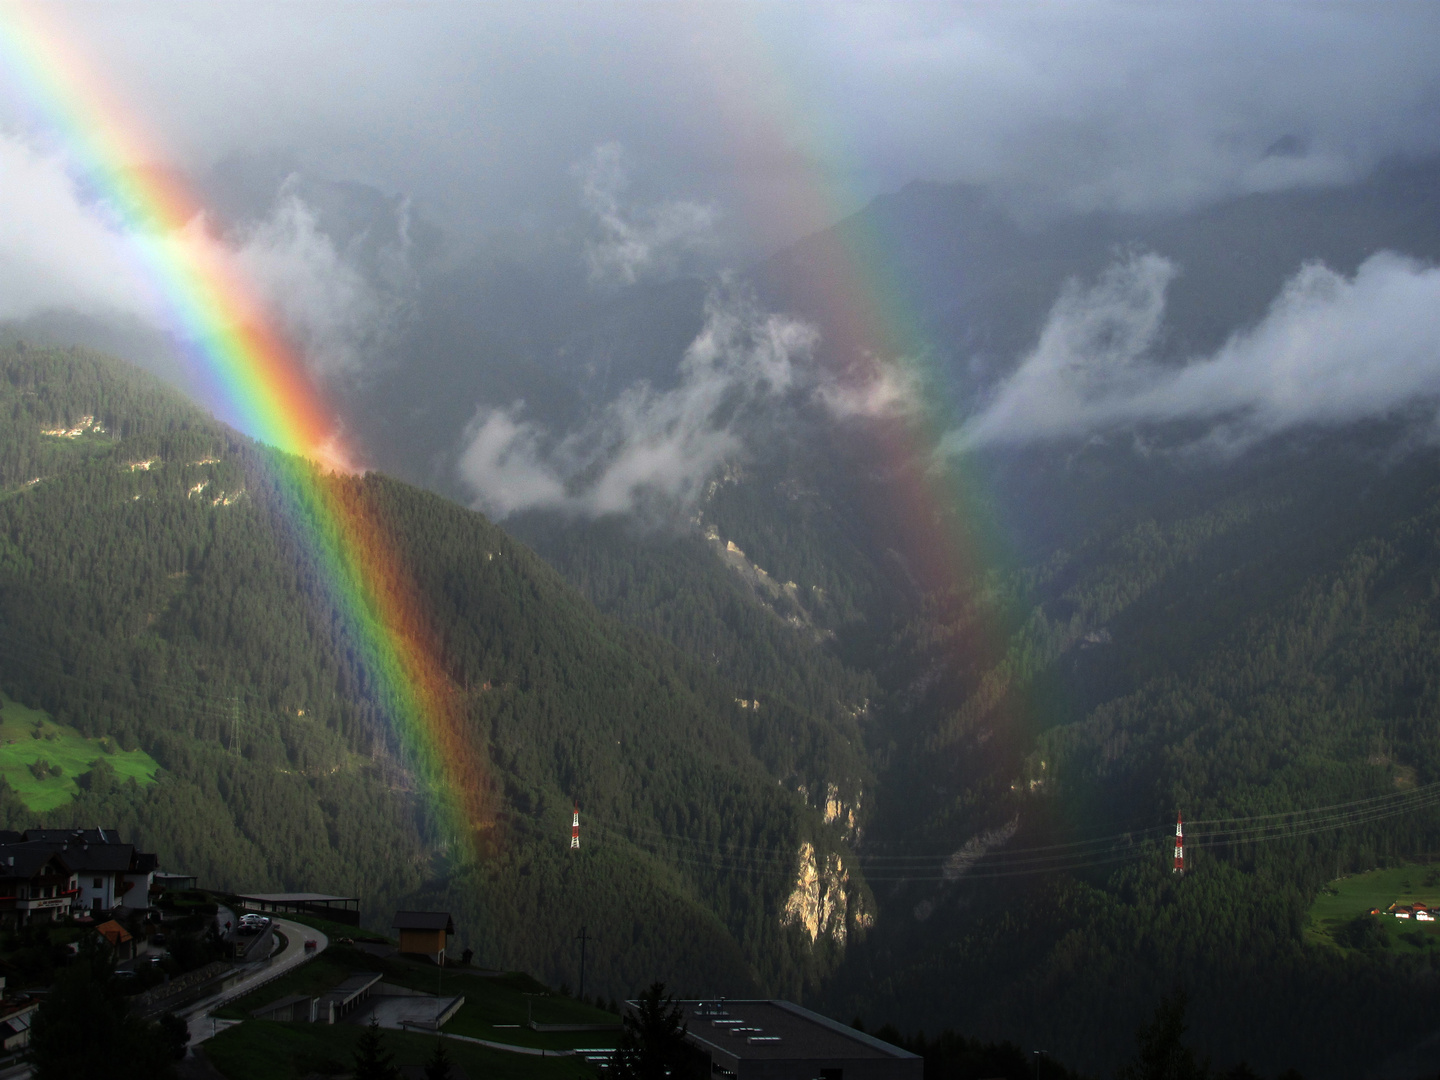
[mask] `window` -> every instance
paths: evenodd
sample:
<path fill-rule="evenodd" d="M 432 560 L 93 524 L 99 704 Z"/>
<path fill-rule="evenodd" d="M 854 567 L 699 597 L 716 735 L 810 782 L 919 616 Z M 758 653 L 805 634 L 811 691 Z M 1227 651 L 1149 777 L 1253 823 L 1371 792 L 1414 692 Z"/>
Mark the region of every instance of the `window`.
<path fill-rule="evenodd" d="M 93 887 L 98 889 L 103 887 L 103 878 L 99 877 L 95 877 L 93 880 Z"/>

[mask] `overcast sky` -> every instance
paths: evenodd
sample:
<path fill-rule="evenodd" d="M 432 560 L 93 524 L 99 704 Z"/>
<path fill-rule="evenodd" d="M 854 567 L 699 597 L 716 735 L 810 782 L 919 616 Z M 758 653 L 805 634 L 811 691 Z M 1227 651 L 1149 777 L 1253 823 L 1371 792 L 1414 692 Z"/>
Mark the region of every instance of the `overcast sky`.
<path fill-rule="evenodd" d="M 154 132 L 166 161 L 199 173 L 234 154 L 275 155 L 331 179 L 354 179 L 409 195 L 451 229 L 546 231 L 571 222 L 582 207 L 576 170 L 606 143 L 624 148 L 630 197 L 639 205 L 677 199 L 714 210 L 719 258 L 784 242 L 913 179 L 995 182 L 1035 200 L 1085 205 L 1177 206 L 1236 191 L 1346 181 L 1387 155 L 1440 150 L 1440 88 L 1432 45 L 1440 38 L 1440 4 L 891 4 L 214 2 L 118 3 L 46 4 L 73 49 Z M 0 95 L 0 121 L 13 133 L 27 121 Z"/>
<path fill-rule="evenodd" d="M 414 256 L 415 221 L 437 227 L 454 262 L 494 250 L 547 252 L 595 288 L 622 288 L 648 277 L 737 269 L 913 180 L 980 183 L 1027 218 L 1087 209 L 1186 210 L 1234 194 L 1356 182 L 1386 159 L 1440 154 L 1440 3 L 1190 3 L 687 3 L 53 2 L 35 7 L 50 39 L 96 84 L 145 132 L 146 164 L 195 178 L 199 192 L 251 205 L 253 216 L 219 237 L 192 228 L 175 242 L 211 244 L 278 318 L 315 373 L 359 384 L 388 358 L 394 331 L 424 285 Z M 945 445 L 951 448 L 1083 434 L 1112 425 L 1173 416 L 1247 416 L 1224 440 L 1233 446 L 1319 415 L 1280 408 L 1285 371 L 1229 389 L 1280 336 L 1336 323 L 1383 329 L 1410 312 L 1381 395 L 1361 413 L 1440 390 L 1426 312 L 1436 279 L 1429 267 L 1379 260 L 1352 286 L 1312 267 L 1271 310 L 1272 328 L 1235 342 L 1184 381 L 1147 367 L 1173 266 L 1158 255 L 1059 296 L 1035 355 Z M 739 440 L 718 401 L 762 402 L 802 384 L 832 411 L 859 416 L 906 401 L 904 380 L 886 376 L 860 387 L 826 384 L 807 368 L 813 331 L 718 299 L 700 339 L 676 358 L 677 388 L 663 394 L 628 386 L 581 432 L 547 431 L 515 401 L 489 400 L 486 387 L 447 386 L 448 395 L 474 399 L 474 423 L 453 433 L 459 470 L 481 504 L 499 510 L 540 502 L 609 510 L 651 485 L 682 495 Z M 166 333 L 170 317 L 118 224 L 75 180 L 74 161 L 11 77 L 0 91 L 0 321 L 34 319 L 61 308 Z M 389 196 L 348 238 L 327 225 L 321 181 L 362 182 Z M 1376 358 L 1346 346 L 1311 373 L 1339 392 Z M 12 0 L 0 3 L 0 80 L 14 51 L 34 52 L 10 22 Z M 577 496 L 566 478 L 608 454 L 610 486 Z M 1124 329 L 1134 347 L 1121 356 L 1092 327 Z"/>

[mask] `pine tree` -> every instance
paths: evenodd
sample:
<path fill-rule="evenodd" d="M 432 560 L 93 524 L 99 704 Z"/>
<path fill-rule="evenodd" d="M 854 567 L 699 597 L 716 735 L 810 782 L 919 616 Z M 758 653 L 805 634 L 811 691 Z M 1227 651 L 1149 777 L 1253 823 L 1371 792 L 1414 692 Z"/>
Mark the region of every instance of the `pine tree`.
<path fill-rule="evenodd" d="M 451 1080 L 452 1075 L 451 1064 L 445 1049 L 443 1037 L 437 1036 L 435 1046 L 431 1056 L 425 1066 L 424 1076 L 426 1080 Z"/>
<path fill-rule="evenodd" d="M 127 1016 L 127 1004 L 112 980 L 113 964 L 106 950 L 98 949 L 88 936 L 82 939 L 80 956 L 56 978 L 51 991 L 37 1013 L 31 1036 L 31 1058 L 37 1080 L 71 1080 L 79 1076 L 103 1076 L 120 1080 L 162 1080 L 175 1075 L 168 1042 L 155 1025 L 136 1021 Z"/>
<path fill-rule="evenodd" d="M 359 1041 L 355 1053 L 355 1065 L 354 1080 L 398 1080 L 399 1073 L 393 1062 L 393 1054 L 385 1049 L 377 1017 L 373 1017 Z"/>
<path fill-rule="evenodd" d="M 640 998 L 634 1011 L 626 1013 L 621 1041 L 614 1057 L 614 1075 L 622 1080 L 660 1080 L 683 1071 L 686 1029 L 681 1008 L 674 1003 L 673 995 L 666 994 L 664 983 L 656 981 Z"/>

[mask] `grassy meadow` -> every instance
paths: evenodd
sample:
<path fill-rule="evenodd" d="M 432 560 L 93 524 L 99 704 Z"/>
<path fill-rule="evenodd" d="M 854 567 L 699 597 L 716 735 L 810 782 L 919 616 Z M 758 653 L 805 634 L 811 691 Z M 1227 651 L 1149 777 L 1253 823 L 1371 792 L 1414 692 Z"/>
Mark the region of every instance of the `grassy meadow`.
<path fill-rule="evenodd" d="M 0 694 L 0 774 L 14 793 L 34 812 L 51 811 L 73 800 L 79 790 L 76 778 L 91 770 L 96 759 L 105 760 L 120 782 L 132 779 L 141 786 L 152 783 L 160 765 L 141 749 L 124 751 L 109 737 L 87 738 L 74 729 L 54 721 L 47 713 L 27 707 Z"/>
<path fill-rule="evenodd" d="M 1383 914 L 1393 904 L 1412 904 L 1420 901 L 1434 908 L 1440 908 L 1440 867 L 1403 865 L 1346 876 L 1330 883 L 1317 897 L 1310 907 L 1306 938 L 1316 944 L 1342 949 L 1355 947 L 1353 935 L 1347 930 L 1357 918 L 1378 907 Z M 1440 948 L 1440 922 L 1429 923 L 1398 919 L 1387 913 L 1372 917 L 1385 936 L 1371 935 L 1371 946 L 1402 951 L 1423 951 Z"/>

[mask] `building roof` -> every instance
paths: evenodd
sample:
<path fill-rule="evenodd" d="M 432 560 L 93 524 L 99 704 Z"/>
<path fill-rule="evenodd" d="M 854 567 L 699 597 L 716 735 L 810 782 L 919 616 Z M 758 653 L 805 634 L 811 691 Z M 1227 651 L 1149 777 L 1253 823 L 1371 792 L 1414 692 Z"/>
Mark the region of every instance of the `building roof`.
<path fill-rule="evenodd" d="M 123 873 L 130 870 L 135 852 L 131 845 L 89 844 L 83 843 L 57 846 L 51 843 L 52 849 L 57 850 L 66 864 L 79 873 Z"/>
<path fill-rule="evenodd" d="M 95 927 L 97 933 L 101 934 L 112 946 L 122 944 L 132 940 L 132 936 L 121 924 L 114 920 L 109 920 Z"/>
<path fill-rule="evenodd" d="M 152 853 L 144 853 L 132 849 L 132 860 L 127 872 L 141 874 L 152 874 L 158 869 L 158 856 Z"/>
<path fill-rule="evenodd" d="M 790 1002 L 781 1000 L 735 1000 L 677 1001 L 685 1015 L 690 1040 L 708 1050 L 717 1050 L 737 1059 L 785 1060 L 790 1059 L 822 1059 L 832 1061 L 863 1059 L 916 1059 L 916 1055 Z"/>
<path fill-rule="evenodd" d="M 58 868 L 68 874 L 72 869 L 68 861 L 64 859 L 56 845 L 37 841 L 0 846 L 0 879 L 30 879 L 39 874 L 55 859 Z"/>
<path fill-rule="evenodd" d="M 133 845 L 123 842 L 117 829 L 97 828 L 91 829 L 30 829 L 21 834 L 0 832 L 0 859 L 7 858 L 22 848 L 58 852 L 69 869 L 79 873 L 143 874 L 153 873 L 159 864 L 155 854 L 137 851 Z M 11 840 L 13 835 L 24 839 Z M 4 870 L 0 867 L 0 876 L 4 876 Z"/>
<path fill-rule="evenodd" d="M 100 844 L 123 844 L 119 830 L 96 827 L 92 829 L 77 828 L 67 829 L 53 829 L 39 828 L 26 830 L 23 835 L 26 841 L 43 841 L 55 843 L 66 843 L 76 840 L 93 845 Z"/>
<path fill-rule="evenodd" d="M 273 904 L 300 903 L 322 903 L 337 902 L 358 903 L 358 898 L 326 894 L 303 892 L 287 893 L 237 894 L 237 898 L 242 901 L 254 901 Z"/>
<path fill-rule="evenodd" d="M 447 934 L 454 934 L 453 921 L 448 913 L 440 912 L 427 912 L 397 911 L 391 927 L 402 930 L 418 930 L 443 931 Z"/>
<path fill-rule="evenodd" d="M 250 1015 L 255 1018 L 260 1019 L 266 1018 L 268 1015 L 301 1003 L 308 1003 L 313 1000 L 310 995 L 302 994 L 291 994 L 250 1011 Z"/>

